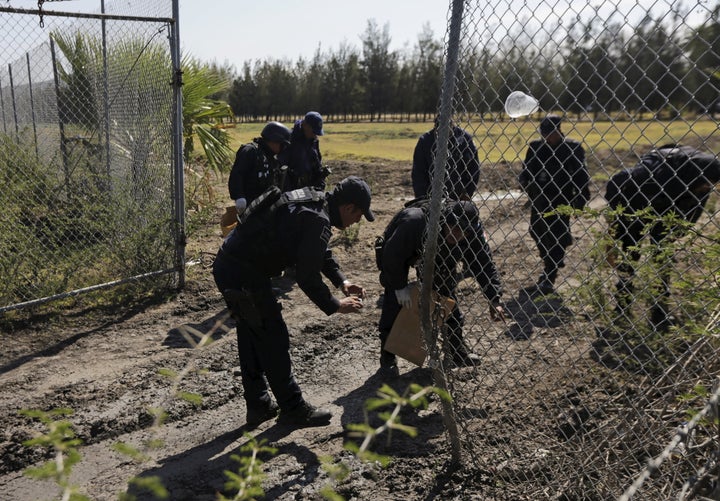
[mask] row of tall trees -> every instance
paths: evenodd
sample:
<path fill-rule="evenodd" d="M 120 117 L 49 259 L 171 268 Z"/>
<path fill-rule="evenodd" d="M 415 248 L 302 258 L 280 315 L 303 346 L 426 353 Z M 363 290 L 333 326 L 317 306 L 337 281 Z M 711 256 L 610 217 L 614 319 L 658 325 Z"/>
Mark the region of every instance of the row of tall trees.
<path fill-rule="evenodd" d="M 502 112 L 504 98 L 513 90 L 524 90 L 539 99 L 542 109 L 561 109 L 573 112 L 611 113 L 616 112 L 665 112 L 671 114 L 714 111 L 720 97 L 720 3 L 699 25 L 689 26 L 680 12 L 655 18 L 649 12 L 633 27 L 625 20 L 618 21 L 593 19 L 584 21 L 576 17 L 560 25 L 568 28 L 550 33 L 541 28 L 506 34 L 496 41 L 486 33 L 476 33 L 463 41 L 459 68 L 457 106 L 469 112 Z M 443 46 L 428 26 L 424 26 L 412 50 L 389 50 L 391 40 L 388 24 L 381 29 L 374 20 L 369 20 L 359 49 L 346 43 L 327 53 L 317 52 L 311 60 L 267 60 L 244 64 L 240 74 L 234 78 L 227 100 L 238 119 L 289 119 L 315 108 L 331 119 L 352 120 L 360 118 L 379 120 L 391 116 L 395 119 L 426 118 L 437 111 L 444 64 Z M 480 44 L 482 37 L 490 40 Z"/>
<path fill-rule="evenodd" d="M 311 109 L 320 110 L 326 116 L 344 120 L 352 120 L 362 115 L 375 120 L 388 113 L 419 114 L 427 115 L 434 112 L 437 106 L 442 72 L 443 48 L 428 25 L 424 26 L 412 53 L 390 50 L 391 39 L 388 24 L 381 28 L 374 20 L 369 20 L 366 31 L 361 36 L 362 50 L 345 43 L 336 50 L 326 53 L 317 52 L 312 60 L 301 59 L 294 63 L 286 60 L 267 60 L 244 64 L 240 75 L 234 79 L 227 99 L 237 117 L 251 119 L 266 119 L 300 115 Z"/>

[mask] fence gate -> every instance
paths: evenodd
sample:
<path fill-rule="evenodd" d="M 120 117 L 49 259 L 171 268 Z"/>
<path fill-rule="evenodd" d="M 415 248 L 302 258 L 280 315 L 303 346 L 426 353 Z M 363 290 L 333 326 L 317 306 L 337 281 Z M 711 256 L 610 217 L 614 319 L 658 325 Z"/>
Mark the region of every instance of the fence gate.
<path fill-rule="evenodd" d="M 0 6 L 0 146 L 0 312 L 125 282 L 146 279 L 181 285 L 184 278 L 184 214 L 180 128 L 179 49 L 176 0 L 98 2 L 96 13 L 61 12 L 66 2 L 40 3 L 40 11 Z"/>
<path fill-rule="evenodd" d="M 458 348 L 448 324 L 426 329 L 426 338 L 441 347 L 437 366 L 454 399 L 452 408 L 458 433 L 452 437 L 455 452 L 485 480 L 487 499 L 551 499 L 574 500 L 641 499 L 720 499 L 717 382 L 720 373 L 718 307 L 720 296 L 720 218 L 716 185 L 720 179 L 714 162 L 720 150 L 718 123 L 720 88 L 720 3 L 601 0 L 593 3 L 539 0 L 527 2 L 458 0 L 451 2 L 434 179 L 429 238 L 439 244 L 426 246 L 423 296 L 429 298 L 429 281 L 447 280 L 434 264 L 438 255 L 449 252 L 440 216 L 445 181 L 466 165 L 452 160 L 451 122 L 472 134 L 482 166 L 479 183 L 473 197 L 504 291 L 505 321 L 492 321 L 486 296 L 473 275 L 473 259 L 457 271 L 456 299 L 464 315 L 463 340 L 482 361 L 458 368 L 452 359 Z M 638 164 L 643 154 L 667 144 L 690 146 L 710 155 L 710 172 L 653 179 L 655 189 L 644 212 L 630 214 L 625 206 L 609 209 L 605 190 L 612 175 Z M 581 146 L 589 177 L 587 206 L 577 202 L 571 176 L 562 177 L 557 166 L 574 160 L 547 147 L 551 139 L 541 140 L 540 121 L 549 114 L 557 114 L 561 133 Z M 558 209 L 551 203 L 555 190 L 566 198 Z M 517 180 L 525 167 L 529 169 L 525 191 Z M 562 236 L 564 221 L 569 223 L 573 242 Z M 531 147 L 545 152 L 532 160 Z M 541 225 L 552 226 L 540 239 Z M 425 319 L 438 317 L 426 308 Z"/>

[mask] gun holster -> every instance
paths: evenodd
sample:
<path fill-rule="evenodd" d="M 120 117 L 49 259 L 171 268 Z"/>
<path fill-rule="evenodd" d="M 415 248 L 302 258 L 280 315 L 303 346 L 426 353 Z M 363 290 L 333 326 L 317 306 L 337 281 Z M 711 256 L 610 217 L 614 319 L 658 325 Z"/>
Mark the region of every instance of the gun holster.
<path fill-rule="evenodd" d="M 247 291 L 238 289 L 226 289 L 223 293 L 224 298 L 233 318 L 237 321 L 241 321 L 245 322 L 252 328 L 262 328 L 262 318 L 256 305 L 253 294 Z"/>

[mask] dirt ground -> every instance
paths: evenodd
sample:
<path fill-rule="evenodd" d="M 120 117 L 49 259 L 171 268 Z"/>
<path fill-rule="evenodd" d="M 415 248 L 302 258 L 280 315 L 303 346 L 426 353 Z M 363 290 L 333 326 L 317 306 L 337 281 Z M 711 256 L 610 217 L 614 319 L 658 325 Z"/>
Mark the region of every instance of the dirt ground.
<path fill-rule="evenodd" d="M 189 268 L 186 288 L 177 294 L 99 311 L 73 310 L 71 314 L 33 319 L 0 333 L 3 349 L 0 355 L 0 500 L 15 501 L 57 498 L 58 489 L 52 482 L 32 480 L 22 475 L 22 470 L 47 458 L 47 453 L 20 445 L 42 427 L 17 412 L 22 409 L 72 408 L 71 422 L 82 441 L 82 461 L 73 468 L 72 483 L 93 500 L 117 499 L 120 493 L 129 492 L 141 499 L 154 499 L 148 492 L 127 488 L 130 478 L 158 476 L 174 500 L 209 500 L 224 491 L 225 471 L 238 469 L 232 458 L 247 441 L 244 432 L 245 410 L 238 370 L 235 332 L 207 265 L 221 241 L 219 225 L 213 223 L 194 235 L 188 247 Z M 438 399 L 433 399 L 427 409 L 402 411 L 402 422 L 418 428 L 417 439 L 398 433 L 378 440 L 374 450 L 394 457 L 387 469 L 360 463 L 344 450 L 346 424 L 365 422 L 364 401 L 374 396 L 382 381 L 377 374 L 379 349 L 375 326 L 380 313 L 378 302 L 381 296 L 371 243 L 411 193 L 407 163 L 333 162 L 333 181 L 353 173 L 367 179 L 372 187 L 376 223 L 361 222 L 358 241 L 350 245 L 336 232 L 332 241 L 334 253 L 349 279 L 367 288 L 366 308 L 359 314 L 325 316 L 296 288 L 281 295 L 284 316 L 291 330 L 292 359 L 297 378 L 309 402 L 329 409 L 334 413 L 330 426 L 292 430 L 269 421 L 252 433 L 277 449 L 277 454 L 263 456 L 266 477 L 263 485 L 267 499 L 320 499 L 319 490 L 329 482 L 317 458 L 328 455 L 351 464 L 350 478 L 336 488 L 347 499 L 400 499 L 408 501 L 435 499 L 520 499 L 495 489 L 490 493 L 487 476 L 452 466 Z M 505 284 L 511 295 L 534 279 L 539 271 L 535 250 L 527 233 L 527 215 L 522 197 L 483 205 L 481 213 Z M 401 360 L 401 377 L 391 383 L 401 393 L 411 383 L 432 384 L 430 372 Z M 161 439 L 161 446 L 146 451 L 147 461 L 139 462 L 115 452 L 112 445 L 122 441 L 140 448 L 150 439 Z M 515 186 L 513 167 L 484 171 L 481 186 Z M 517 367 L 535 386 L 558 376 L 542 364 Z M 202 394 L 199 405 L 174 397 L 174 380 L 157 372 L 167 368 L 181 375 L 178 390 Z M 557 338 L 540 330 L 533 348 L 542 353 L 541 345 L 557 343 Z M 204 348 L 194 350 L 189 342 L 210 332 L 215 342 Z M 163 408 L 168 416 L 162 426 L 153 426 L 152 408 Z M 492 415 L 479 428 L 501 423 Z M 576 251 L 568 259 L 582 261 L 582 254 Z"/>

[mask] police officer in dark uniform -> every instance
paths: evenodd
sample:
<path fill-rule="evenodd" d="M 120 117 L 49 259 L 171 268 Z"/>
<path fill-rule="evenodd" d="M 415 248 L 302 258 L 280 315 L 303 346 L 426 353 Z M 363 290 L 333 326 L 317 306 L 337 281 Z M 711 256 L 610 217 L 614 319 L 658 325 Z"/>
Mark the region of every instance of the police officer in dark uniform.
<path fill-rule="evenodd" d="M 556 115 L 549 115 L 541 121 L 540 128 L 542 139 L 532 141 L 529 146 L 519 179 L 519 183 L 530 199 L 531 207 L 530 233 L 538 248 L 544 267 L 543 272 L 538 281 L 537 288 L 543 292 L 552 292 L 559 268 L 564 267 L 565 250 L 573 241 L 570 229 L 570 217 L 566 215 L 545 215 L 563 204 L 582 210 L 589 198 L 589 176 L 585 162 L 585 152 L 582 146 L 576 141 L 566 138 L 561 131 L 561 118 Z"/>
<path fill-rule="evenodd" d="M 479 178 L 480 168 L 478 153 L 471 135 L 457 125 L 451 124 L 446 168 L 445 193 L 448 198 L 455 200 L 470 200 L 476 190 Z M 431 190 L 432 171 L 434 158 L 436 154 L 436 139 L 439 123 L 437 118 L 433 129 L 421 135 L 415 147 L 411 175 L 414 194 L 416 198 L 429 197 Z"/>
<path fill-rule="evenodd" d="M 670 272 L 673 258 L 667 253 L 667 246 L 686 233 L 687 228 L 677 224 L 670 224 L 662 218 L 671 213 L 683 221 L 695 224 L 702 213 L 715 184 L 720 183 L 720 161 L 712 154 L 702 153 L 689 146 L 665 145 L 644 155 L 636 166 L 621 171 L 613 175 L 607 185 L 605 197 L 612 209 L 623 210 L 614 216 L 609 226 L 610 236 L 617 241 L 624 254 L 628 256 L 627 260 L 617 263 L 613 253 L 608 257 L 612 265 L 617 266 L 618 278 L 615 297 L 616 305 L 615 310 L 620 319 L 631 317 L 630 307 L 634 301 L 634 279 L 637 263 L 641 256 L 640 246 L 644 235 L 648 235 L 651 245 L 651 254 L 659 269 L 660 284 L 655 294 L 650 312 L 650 325 L 655 331 L 666 332 L 675 320 L 668 310 L 668 299 L 670 295 Z M 641 215 L 635 215 L 635 211 L 641 211 Z"/>
<path fill-rule="evenodd" d="M 296 282 L 306 295 L 326 314 L 359 312 L 366 290 L 347 281 L 328 246 L 332 227 L 344 229 L 359 221 L 363 215 L 371 222 L 375 219 L 370 207 L 371 193 L 366 181 L 352 175 L 342 180 L 331 193 L 322 193 L 319 200 L 278 206 L 274 212 L 250 215 L 244 223 L 238 225 L 223 243 L 214 262 L 213 273 L 218 288 L 222 293 L 237 324 L 238 347 L 248 426 L 253 427 L 276 416 L 280 412 L 277 422 L 297 426 L 314 426 L 328 424 L 331 414 L 306 402 L 292 372 L 289 350 L 289 333 L 281 313 L 281 307 L 272 291 L 271 279 L 289 265 L 296 265 Z M 322 275 L 343 292 L 345 298 L 337 299 L 323 281 Z M 268 383 L 277 403 L 273 402 L 268 392 Z"/>
<path fill-rule="evenodd" d="M 277 186 L 280 181 L 280 165 L 276 157 L 290 144 L 291 132 L 287 127 L 278 122 L 269 122 L 264 127 L 259 138 L 255 138 L 252 142 L 241 146 L 237 153 L 229 178 L 228 185 L 230 197 L 234 200 L 238 215 L 242 214 L 248 205 L 256 198 L 271 186 Z"/>
<path fill-rule="evenodd" d="M 490 303 L 490 315 L 495 320 L 504 319 L 504 309 L 501 303 L 501 284 L 487 243 L 484 238 L 477 208 L 471 201 L 451 201 L 443 209 L 443 219 L 439 238 L 433 289 L 443 296 L 456 299 L 455 291 L 458 277 L 456 269 L 460 261 L 477 281 Z M 384 243 L 379 251 L 380 282 L 385 289 L 381 315 L 378 326 L 381 344 L 380 366 L 387 376 L 398 375 L 396 356 L 383 348 L 401 307 L 411 307 L 410 287 L 408 283 L 409 268 L 418 265 L 422 254 L 428 215 L 422 207 L 407 207 L 398 213 L 387 226 L 383 236 Z M 452 353 L 453 363 L 457 366 L 472 366 L 479 361 L 479 356 L 471 353 L 463 339 L 462 330 L 464 317 L 457 304 L 445 322 L 448 347 Z"/>
<path fill-rule="evenodd" d="M 330 172 L 322 166 L 322 155 L 320 151 L 318 137 L 324 135 L 322 115 L 315 111 L 310 111 L 302 119 L 295 122 L 291 134 L 289 147 L 278 157 L 282 165 L 288 165 L 287 173 L 283 190 L 290 190 L 308 186 L 324 191 L 326 183 L 325 179 Z"/>

